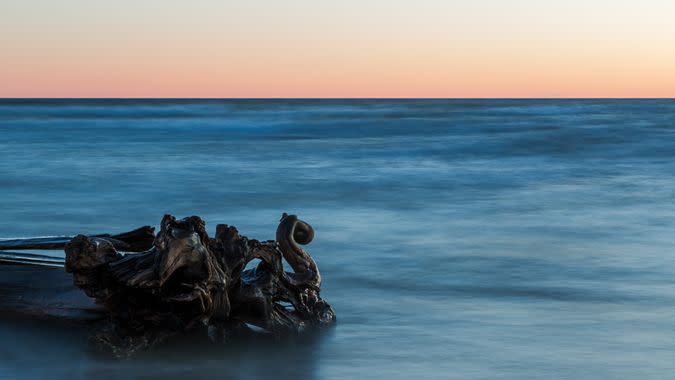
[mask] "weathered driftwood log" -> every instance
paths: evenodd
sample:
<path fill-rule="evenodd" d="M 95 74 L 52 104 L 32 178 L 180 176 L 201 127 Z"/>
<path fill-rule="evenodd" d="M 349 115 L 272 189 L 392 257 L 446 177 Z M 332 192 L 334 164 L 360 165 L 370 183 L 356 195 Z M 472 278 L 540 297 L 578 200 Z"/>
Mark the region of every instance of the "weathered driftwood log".
<path fill-rule="evenodd" d="M 128 252 L 140 252 L 148 250 L 152 247 L 155 235 L 153 227 L 145 226 L 131 231 L 115 235 L 106 234 L 92 235 L 90 236 L 104 239 L 110 241 L 117 250 Z M 65 245 L 73 239 L 73 237 L 46 237 L 44 238 L 18 239 L 6 240 L 0 241 L 0 250 L 22 250 L 26 249 L 35 250 L 57 250 L 64 249 Z"/>
<path fill-rule="evenodd" d="M 276 235 L 276 241 L 261 242 L 241 236 L 235 227 L 222 224 L 217 226 L 215 238 L 208 237 L 203 219 L 193 216 L 180 220 L 165 214 L 152 248 L 144 252 L 122 255 L 109 237 L 76 236 L 65 247 L 66 256 L 65 269 L 73 275 L 75 285 L 110 311 L 111 322 L 96 334 L 95 340 L 120 354 L 152 345 L 171 333 L 207 326 L 212 337 L 225 337 L 234 329 L 254 325 L 276 334 L 300 332 L 309 327 L 331 325 L 335 320 L 334 310 L 319 296 L 321 279 L 317 265 L 309 254 L 299 246 L 311 242 L 314 232 L 311 226 L 292 215 L 283 214 Z M 246 264 L 257 258 L 261 262 L 253 269 L 245 270 Z M 284 272 L 282 258 L 288 262 L 294 272 Z"/>
<path fill-rule="evenodd" d="M 97 305 L 93 299 L 88 297 L 79 289 L 73 286 L 72 276 L 68 275 L 65 271 L 50 266 L 21 265 L 4 263 L 0 268 L 0 318 L 26 318 L 42 320 L 61 321 L 69 324 L 83 324 L 88 325 L 98 323 L 106 318 L 106 311 L 101 305 Z"/>
<path fill-rule="evenodd" d="M 39 266 L 55 268 L 63 268 L 65 263 L 63 258 L 48 256 L 44 255 L 19 252 L 0 251 L 0 264 L 28 265 L 33 266 Z"/>

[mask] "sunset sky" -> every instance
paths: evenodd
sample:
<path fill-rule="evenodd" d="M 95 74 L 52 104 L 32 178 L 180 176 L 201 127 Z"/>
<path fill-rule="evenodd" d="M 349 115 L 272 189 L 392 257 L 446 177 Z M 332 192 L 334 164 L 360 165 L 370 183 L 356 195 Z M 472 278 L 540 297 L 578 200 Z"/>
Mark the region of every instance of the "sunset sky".
<path fill-rule="evenodd" d="M 0 97 L 675 97 L 675 0 L 238 0 L 127 0 L 105 1 L 83 0 L 0 0 Z"/>

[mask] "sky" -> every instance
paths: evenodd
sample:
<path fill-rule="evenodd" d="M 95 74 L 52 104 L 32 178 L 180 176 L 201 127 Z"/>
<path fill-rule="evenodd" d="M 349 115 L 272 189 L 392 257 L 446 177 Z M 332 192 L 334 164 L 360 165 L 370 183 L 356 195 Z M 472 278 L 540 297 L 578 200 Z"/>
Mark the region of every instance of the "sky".
<path fill-rule="evenodd" d="M 237 0 L 112 0 L 0 0 L 0 97 L 205 97 L 209 98 L 400 97 L 479 98 L 514 97 L 675 97 L 675 0 Z"/>

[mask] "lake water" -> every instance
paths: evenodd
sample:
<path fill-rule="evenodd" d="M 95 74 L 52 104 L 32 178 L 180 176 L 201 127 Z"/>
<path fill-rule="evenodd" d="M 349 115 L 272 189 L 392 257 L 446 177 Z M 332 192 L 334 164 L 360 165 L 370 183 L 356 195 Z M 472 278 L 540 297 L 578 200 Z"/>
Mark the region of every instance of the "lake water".
<path fill-rule="evenodd" d="M 338 326 L 316 336 L 281 342 L 249 340 L 222 346 L 187 341 L 119 362 L 91 353 L 85 330 L 30 321 L 0 320 L 0 379 L 39 378 L 104 378 L 341 379 L 658 379 L 675 377 L 675 100 L 0 100 L 0 238 L 125 231 L 146 224 L 157 226 L 163 214 L 203 216 L 212 235 L 218 222 L 234 225 L 249 238 L 272 239 L 281 213 L 294 213 L 316 227 L 316 239 L 307 248 L 316 259 L 324 280 L 322 294 L 338 314 Z"/>

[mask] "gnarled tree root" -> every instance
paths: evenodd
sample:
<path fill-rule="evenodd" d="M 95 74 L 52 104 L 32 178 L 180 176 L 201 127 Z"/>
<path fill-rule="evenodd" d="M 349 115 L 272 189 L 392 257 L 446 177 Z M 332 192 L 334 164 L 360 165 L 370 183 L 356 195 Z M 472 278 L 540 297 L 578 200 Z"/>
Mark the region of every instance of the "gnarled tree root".
<path fill-rule="evenodd" d="M 321 278 L 316 264 L 310 255 L 299 246 L 310 243 L 315 233 L 311 226 L 292 215 L 284 214 L 277 229 L 276 240 L 262 242 L 241 236 L 234 226 L 217 225 L 215 238 L 208 237 L 203 219 L 193 216 L 179 220 L 170 215 L 164 215 L 158 235 L 154 236 L 153 245 L 143 252 L 123 255 L 118 250 L 117 240 L 130 244 L 119 237 L 78 235 L 65 245 L 66 258 L 65 265 L 66 271 L 73 274 L 75 284 L 109 311 L 111 320 L 92 334 L 92 339 L 120 356 L 154 345 L 173 333 L 192 330 L 205 325 L 211 336 L 226 337 L 229 329 L 253 325 L 275 334 L 298 333 L 308 328 L 331 325 L 335 322 L 335 314 L 331 306 L 320 297 Z M 245 270 L 246 264 L 257 258 L 261 262 L 253 269 Z M 294 272 L 284 272 L 282 258 L 287 261 Z"/>

